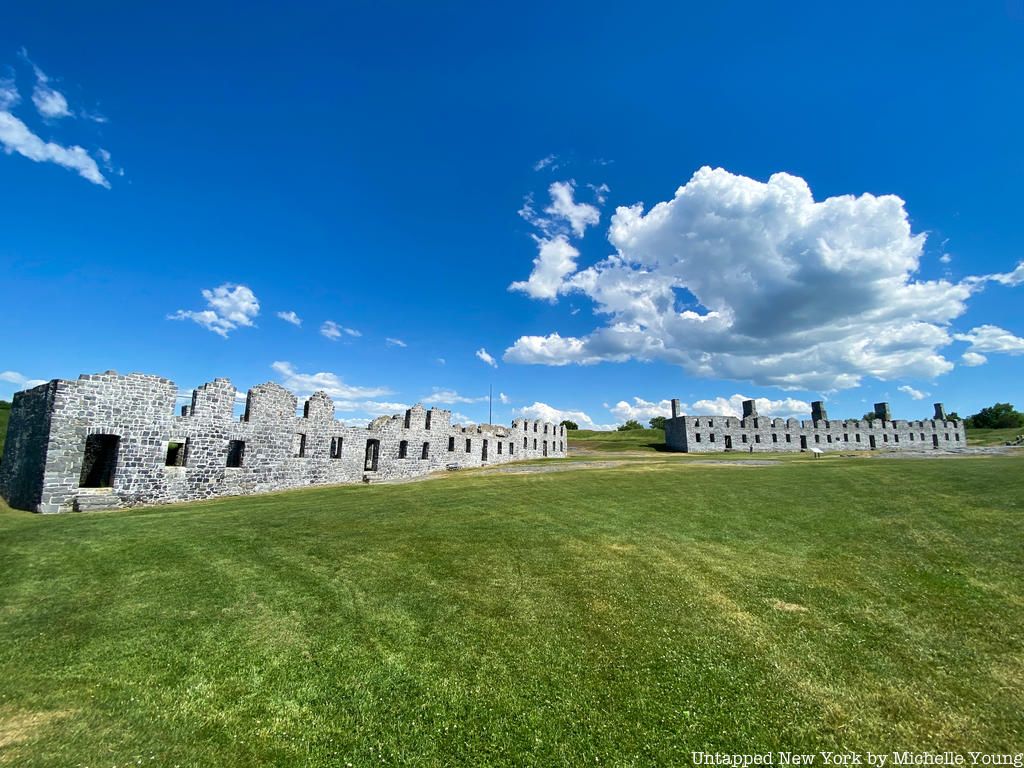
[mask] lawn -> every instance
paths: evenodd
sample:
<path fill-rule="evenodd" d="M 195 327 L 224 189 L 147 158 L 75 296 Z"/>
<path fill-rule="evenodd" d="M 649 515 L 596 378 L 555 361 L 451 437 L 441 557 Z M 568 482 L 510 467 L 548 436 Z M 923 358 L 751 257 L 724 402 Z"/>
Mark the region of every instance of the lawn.
<path fill-rule="evenodd" d="M 1024 721 L 1024 456 L 894 461 L 829 458 L 756 467 L 696 465 L 656 456 L 615 467 L 523 475 L 458 473 L 419 483 L 318 489 L 134 511 L 46 517 L 0 510 L 0 763 L 23 766 L 596 765 L 685 764 L 692 749 L 748 752 L 787 749 L 1020 751 Z"/>
<path fill-rule="evenodd" d="M 636 429 L 620 431 L 573 430 L 568 433 L 570 448 L 582 448 L 586 450 L 619 452 L 626 451 L 638 451 L 651 452 L 665 450 L 665 432 L 661 429 Z"/>

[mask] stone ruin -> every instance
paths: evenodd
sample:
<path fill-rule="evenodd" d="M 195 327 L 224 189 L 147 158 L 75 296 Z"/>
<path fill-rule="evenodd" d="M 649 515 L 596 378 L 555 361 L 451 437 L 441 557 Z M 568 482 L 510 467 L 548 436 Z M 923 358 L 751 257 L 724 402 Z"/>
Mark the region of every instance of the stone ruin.
<path fill-rule="evenodd" d="M 830 420 L 822 401 L 812 403 L 811 420 L 805 420 L 758 417 L 755 400 L 743 401 L 743 417 L 679 415 L 680 401 L 671 400 L 672 416 L 665 421 L 666 443 L 669 450 L 692 453 L 703 453 L 727 451 L 769 452 L 812 450 L 829 451 L 877 450 L 913 450 L 966 448 L 966 430 L 962 421 L 947 419 L 943 404 L 935 403 L 933 419 L 913 421 L 893 420 L 888 403 L 875 403 L 873 420 Z"/>
<path fill-rule="evenodd" d="M 220 378 L 194 389 L 191 402 L 177 411 L 178 390 L 174 382 L 154 375 L 108 373 L 82 376 L 76 381 L 58 379 L 14 395 L 0 473 L 0 494 L 12 507 L 46 514 L 261 493 L 308 486 L 407 479 L 438 471 L 545 457 L 565 457 L 568 449 L 565 427 L 521 418 L 508 427 L 489 424 L 462 427 L 451 423 L 451 411 L 417 405 L 398 415 L 377 417 L 367 428 L 349 427 L 334 419 L 334 404 L 325 392 L 316 392 L 306 400 L 300 417 L 296 395 L 272 382 L 249 389 L 242 417 L 235 418 L 236 390 L 229 380 Z"/>

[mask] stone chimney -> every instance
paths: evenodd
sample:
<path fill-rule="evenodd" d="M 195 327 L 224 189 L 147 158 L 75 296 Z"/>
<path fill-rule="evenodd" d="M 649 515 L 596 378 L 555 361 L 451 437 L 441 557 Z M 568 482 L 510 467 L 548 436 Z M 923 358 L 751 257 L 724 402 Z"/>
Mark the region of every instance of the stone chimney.
<path fill-rule="evenodd" d="M 671 418 L 676 419 L 680 414 L 680 399 L 671 399 Z"/>
<path fill-rule="evenodd" d="M 823 401 L 813 401 L 811 405 L 812 407 L 812 421 L 815 422 L 828 420 L 828 416 Z"/>
<path fill-rule="evenodd" d="M 945 409 L 943 403 L 934 403 L 934 419 L 943 421 L 947 420 Z"/>
<path fill-rule="evenodd" d="M 884 402 L 874 404 L 874 412 L 877 418 L 884 421 L 891 421 L 892 419 L 889 403 Z"/>
<path fill-rule="evenodd" d="M 746 400 L 742 402 L 742 419 L 751 418 L 756 418 L 758 415 L 755 400 Z"/>

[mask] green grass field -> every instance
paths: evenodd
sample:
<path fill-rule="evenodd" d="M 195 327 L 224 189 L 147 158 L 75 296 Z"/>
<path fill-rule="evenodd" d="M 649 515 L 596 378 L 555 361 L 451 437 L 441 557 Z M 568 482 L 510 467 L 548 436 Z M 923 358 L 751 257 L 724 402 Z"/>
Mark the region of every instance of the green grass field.
<path fill-rule="evenodd" d="M 0 764 L 26 766 L 679 765 L 696 749 L 746 752 L 789 749 L 1020 751 L 1024 725 L 1024 456 L 892 461 L 830 457 L 758 467 L 697 465 L 669 454 L 652 454 L 611 469 L 578 469 L 529 475 L 461 473 L 411 484 L 317 489 L 143 510 L 46 517 L 0 509 Z"/>

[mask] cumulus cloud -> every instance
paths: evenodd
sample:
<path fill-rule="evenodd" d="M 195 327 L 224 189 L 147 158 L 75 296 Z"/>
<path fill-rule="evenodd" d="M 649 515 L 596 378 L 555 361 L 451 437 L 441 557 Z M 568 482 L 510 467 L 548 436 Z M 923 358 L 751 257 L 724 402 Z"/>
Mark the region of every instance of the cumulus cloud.
<path fill-rule="evenodd" d="M 488 353 L 485 348 L 480 348 L 475 353 L 476 357 L 486 364 L 494 368 L 499 367 L 493 356 Z"/>
<path fill-rule="evenodd" d="M 600 430 L 613 428 L 613 425 L 597 425 L 587 413 L 577 410 L 566 410 L 557 408 L 542 402 L 534 402 L 533 404 L 517 409 L 513 409 L 513 414 L 519 417 L 550 422 L 557 424 L 564 420 L 573 421 L 583 428 Z"/>
<path fill-rule="evenodd" d="M 804 416 L 809 415 L 811 411 L 810 403 L 794 398 L 786 398 L 775 400 L 767 398 L 752 398 L 746 395 L 737 393 L 728 398 L 722 397 L 698 400 L 691 404 L 681 404 L 681 413 L 698 415 L 702 414 L 741 417 L 743 401 L 753 399 L 759 415 L 774 418 L 784 418 Z"/>
<path fill-rule="evenodd" d="M 973 352 L 965 352 L 961 357 L 962 364 L 968 367 L 973 367 L 980 366 L 986 363 L 989 359 L 984 355 Z"/>
<path fill-rule="evenodd" d="M 515 281 L 508 286 L 509 291 L 521 291 L 534 298 L 554 301 L 566 287 L 565 278 L 577 270 L 576 261 L 580 251 L 570 243 L 570 236 L 583 237 L 587 227 L 599 223 L 600 213 L 598 207 L 574 201 L 575 184 L 573 180 L 553 182 L 549 188 L 551 203 L 544 210 L 544 216 L 536 213 L 532 194 L 528 196 L 518 214 L 537 228 L 541 234 L 531 234 L 539 252 L 533 263 L 533 269 L 526 281 Z M 599 203 L 603 203 L 609 187 L 603 184 L 598 187 L 590 185 Z"/>
<path fill-rule="evenodd" d="M 18 372 L 9 370 L 0 372 L 0 381 L 14 384 L 19 390 L 32 388 L 41 384 L 46 383 L 46 380 L 31 379 Z"/>
<path fill-rule="evenodd" d="M 954 367 L 938 350 L 950 343 L 949 323 L 965 311 L 967 298 L 977 289 L 970 281 L 914 280 L 926 236 L 912 233 L 903 201 L 896 196 L 848 195 L 815 201 L 804 179 L 784 173 L 775 174 L 765 183 L 705 166 L 669 199 L 644 212 L 642 204 L 616 209 L 607 235 L 616 253 L 598 264 L 565 277 L 559 292 L 579 292 L 590 298 L 608 322 L 585 336 L 523 336 L 504 352 L 507 362 L 559 365 L 629 360 L 663 360 L 680 365 L 691 375 L 745 380 L 788 389 L 832 390 L 857 386 L 863 378 L 934 377 Z"/>
<path fill-rule="evenodd" d="M 538 254 L 533 262 L 534 266 L 527 280 L 514 282 L 509 285 L 509 291 L 520 291 L 534 298 L 555 301 L 563 286 L 565 277 L 575 272 L 579 252 L 568 240 L 566 236 L 561 234 L 551 238 L 532 236 L 538 247 Z"/>
<path fill-rule="evenodd" d="M 922 400 L 929 397 L 929 393 L 918 390 L 908 385 L 903 385 L 898 387 L 898 391 L 902 392 L 915 400 Z"/>
<path fill-rule="evenodd" d="M 509 404 L 511 401 L 509 397 L 503 392 L 499 392 L 499 399 L 500 403 L 505 404 Z"/>
<path fill-rule="evenodd" d="M 302 322 L 301 318 L 293 311 L 280 311 L 276 313 L 277 317 L 287 322 L 296 326 L 301 326 Z"/>
<path fill-rule="evenodd" d="M 600 211 L 595 206 L 584 203 L 579 203 L 574 200 L 575 183 L 573 180 L 552 183 L 549 188 L 551 203 L 545 210 L 556 222 L 566 222 L 576 237 L 582 237 L 587 227 L 599 223 L 600 217 Z"/>
<path fill-rule="evenodd" d="M 392 346 L 403 348 L 408 347 L 407 343 L 402 340 L 397 338 L 387 337 L 385 340 L 387 345 Z"/>
<path fill-rule="evenodd" d="M 428 404 L 466 404 L 487 402 L 488 396 L 470 397 L 464 396 L 453 390 L 441 388 L 434 388 L 431 394 L 423 398 L 421 402 Z"/>
<path fill-rule="evenodd" d="M 965 333 L 953 335 L 956 340 L 970 342 L 967 354 L 978 353 L 1000 353 L 1012 355 L 1019 355 L 1024 354 L 1024 338 L 1018 337 L 1009 331 L 997 326 L 986 324 L 972 329 Z"/>
<path fill-rule="evenodd" d="M 224 338 L 228 337 L 229 332 L 239 327 L 252 327 L 254 318 L 259 314 L 260 305 L 255 295 L 248 286 L 226 283 L 214 289 L 204 289 L 201 293 L 207 303 L 207 309 L 197 311 L 181 310 L 169 315 L 167 319 L 180 320 L 191 320 Z"/>
<path fill-rule="evenodd" d="M 317 391 L 322 391 L 331 397 L 337 411 L 358 411 L 373 415 L 390 415 L 408 408 L 404 403 L 375 400 L 380 397 L 394 393 L 386 387 L 365 387 L 349 385 L 336 374 L 328 372 L 304 373 L 297 371 L 290 362 L 278 361 L 272 364 L 272 369 L 279 375 L 281 385 L 302 397 L 307 396 Z"/>
<path fill-rule="evenodd" d="M 948 253 L 944 253 L 939 257 L 939 261 L 944 264 L 949 264 L 952 260 L 952 256 Z"/>
<path fill-rule="evenodd" d="M 342 326 L 332 320 L 327 320 L 320 326 L 320 334 L 331 340 L 335 341 L 344 334 L 353 337 L 359 337 L 362 335 L 360 331 Z"/>
<path fill-rule="evenodd" d="M 613 406 L 604 405 L 616 419 L 622 422 L 632 419 L 645 423 L 655 416 L 671 416 L 671 405 L 670 400 L 664 399 L 657 402 L 648 401 L 635 396 L 632 403 L 625 400 L 621 400 Z"/>

